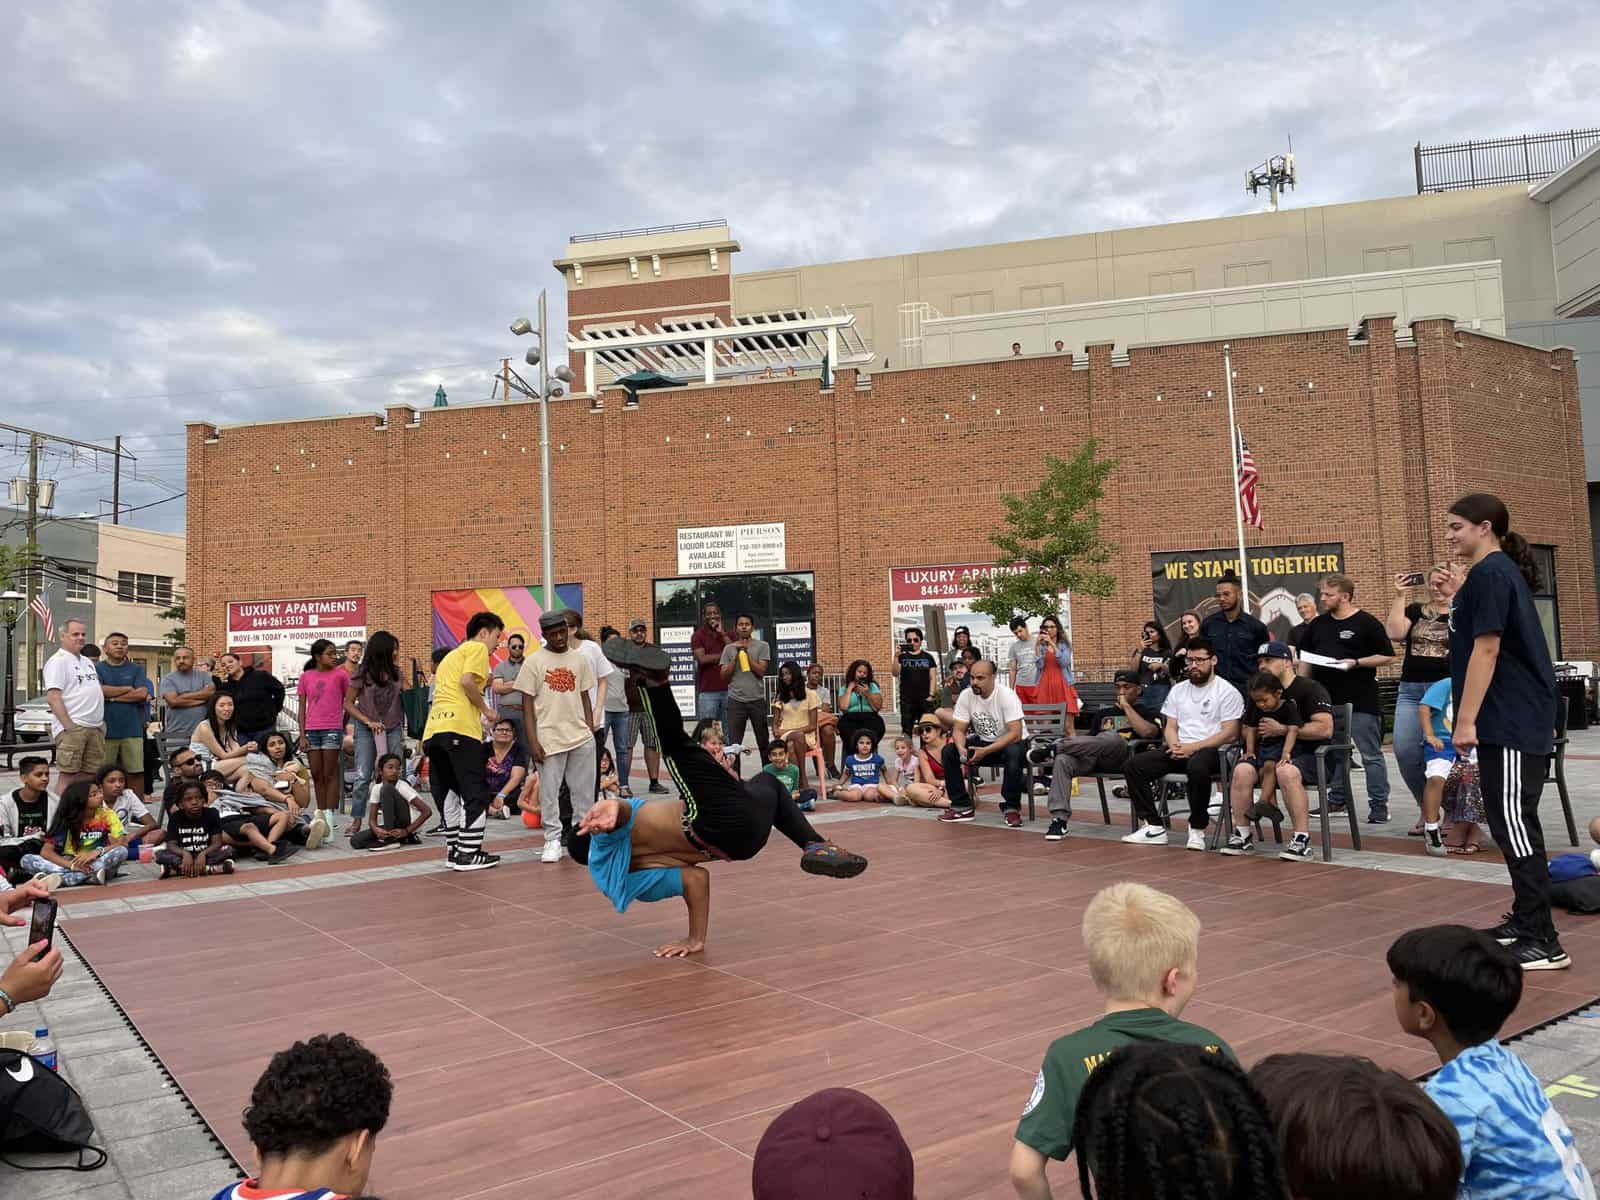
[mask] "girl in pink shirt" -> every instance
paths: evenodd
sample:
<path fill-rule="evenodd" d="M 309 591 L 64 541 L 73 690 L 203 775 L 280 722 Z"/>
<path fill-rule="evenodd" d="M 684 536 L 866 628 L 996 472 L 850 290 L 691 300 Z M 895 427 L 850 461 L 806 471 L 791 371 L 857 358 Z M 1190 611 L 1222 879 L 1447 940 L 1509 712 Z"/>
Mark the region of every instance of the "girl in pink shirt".
<path fill-rule="evenodd" d="M 311 849 L 334 836 L 333 813 L 342 797 L 342 773 L 340 761 L 343 737 L 345 693 L 349 686 L 350 676 L 339 668 L 340 651 L 329 639 L 317 639 L 310 648 L 310 658 L 298 680 L 297 689 L 301 730 L 300 746 L 307 751 L 317 807 L 306 845 Z"/>

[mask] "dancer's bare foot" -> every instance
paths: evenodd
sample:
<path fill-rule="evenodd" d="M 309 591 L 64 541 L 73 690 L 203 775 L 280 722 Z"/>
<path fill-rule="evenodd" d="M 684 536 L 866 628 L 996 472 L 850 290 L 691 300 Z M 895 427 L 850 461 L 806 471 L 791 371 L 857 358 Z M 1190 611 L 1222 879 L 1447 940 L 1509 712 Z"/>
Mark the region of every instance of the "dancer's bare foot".
<path fill-rule="evenodd" d="M 655 949 L 654 956 L 662 958 L 681 958 L 702 952 L 705 947 L 704 941 L 691 938 L 667 943 Z"/>

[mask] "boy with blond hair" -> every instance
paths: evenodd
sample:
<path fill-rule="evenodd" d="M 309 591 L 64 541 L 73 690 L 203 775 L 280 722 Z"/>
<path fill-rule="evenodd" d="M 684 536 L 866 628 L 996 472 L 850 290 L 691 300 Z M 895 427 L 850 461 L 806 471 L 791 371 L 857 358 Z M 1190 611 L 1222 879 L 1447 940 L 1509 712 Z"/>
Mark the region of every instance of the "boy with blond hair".
<path fill-rule="evenodd" d="M 1234 1058 L 1232 1050 L 1213 1032 L 1178 1018 L 1197 988 L 1199 918 L 1178 899 L 1139 883 L 1121 882 L 1101 890 L 1088 904 L 1081 922 L 1091 979 L 1106 999 L 1105 1015 L 1087 1027 L 1057 1039 L 1049 1047 L 1016 1131 L 1010 1167 L 1012 1184 L 1021 1200 L 1051 1200 L 1045 1169 L 1047 1159 L 1064 1160 L 1073 1151 L 1072 1133 L 1078 1098 L 1092 1071 L 1120 1046 L 1141 1042 L 1188 1043 Z"/>

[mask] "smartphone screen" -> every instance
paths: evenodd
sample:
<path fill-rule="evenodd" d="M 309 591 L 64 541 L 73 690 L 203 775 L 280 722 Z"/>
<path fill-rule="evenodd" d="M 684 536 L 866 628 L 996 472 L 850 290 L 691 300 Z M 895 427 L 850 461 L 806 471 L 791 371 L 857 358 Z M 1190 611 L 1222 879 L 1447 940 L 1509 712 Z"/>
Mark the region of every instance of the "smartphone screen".
<path fill-rule="evenodd" d="M 32 906 L 32 918 L 27 944 L 31 946 L 42 940 L 46 943 L 45 953 L 53 947 L 53 935 L 56 921 L 58 905 L 54 898 L 34 899 Z"/>

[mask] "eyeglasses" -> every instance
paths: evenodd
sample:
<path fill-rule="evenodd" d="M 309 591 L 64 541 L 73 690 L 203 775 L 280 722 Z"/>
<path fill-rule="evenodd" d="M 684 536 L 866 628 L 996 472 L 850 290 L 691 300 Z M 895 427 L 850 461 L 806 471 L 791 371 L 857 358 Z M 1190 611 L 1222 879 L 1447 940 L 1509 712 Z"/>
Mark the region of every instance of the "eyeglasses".
<path fill-rule="evenodd" d="M 191 757 L 190 759 L 177 761 L 173 765 L 175 767 L 180 769 L 194 764 L 199 760 L 195 757 Z"/>

